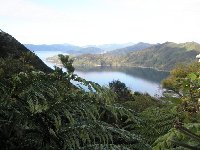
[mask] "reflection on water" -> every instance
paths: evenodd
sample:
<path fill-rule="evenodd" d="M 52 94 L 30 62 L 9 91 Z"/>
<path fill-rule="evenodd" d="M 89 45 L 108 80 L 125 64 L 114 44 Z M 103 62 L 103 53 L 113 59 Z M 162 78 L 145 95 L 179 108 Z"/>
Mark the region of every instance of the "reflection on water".
<path fill-rule="evenodd" d="M 170 74 L 167 72 L 162 71 L 158 71 L 154 69 L 148 68 L 131 67 L 76 67 L 76 71 L 77 70 L 81 72 L 106 72 L 123 72 L 125 74 L 136 77 L 141 78 L 145 80 L 148 80 L 154 82 L 159 83 Z"/>
<path fill-rule="evenodd" d="M 163 89 L 161 87 L 161 81 L 169 75 L 169 73 L 167 72 L 158 71 L 148 68 L 127 67 L 103 67 L 85 68 L 81 67 L 83 68 L 76 68 L 76 72 L 75 73 L 82 77 L 86 79 L 100 84 L 101 85 L 108 85 L 108 83 L 114 80 L 120 80 L 120 81 L 125 83 L 131 90 L 146 93 L 148 93 L 153 96 L 157 95 L 161 96 L 162 94 Z"/>
<path fill-rule="evenodd" d="M 156 95 L 161 96 L 162 94 L 163 89 L 161 87 L 161 81 L 169 75 L 169 73 L 168 72 L 158 71 L 148 68 L 127 67 L 94 67 L 90 68 L 82 67 L 77 67 L 75 73 L 81 77 L 86 79 L 100 84 L 101 85 L 108 85 L 108 83 L 114 80 L 120 80 L 120 81 L 125 83 L 131 90 L 145 93 L 149 93 L 150 95 L 154 96 Z M 53 68 L 54 64 L 46 62 L 45 61 L 46 57 L 54 56 L 55 55 L 61 53 L 57 51 L 55 52 L 47 52 L 41 51 L 39 52 L 35 52 L 46 64 L 52 68 Z"/>

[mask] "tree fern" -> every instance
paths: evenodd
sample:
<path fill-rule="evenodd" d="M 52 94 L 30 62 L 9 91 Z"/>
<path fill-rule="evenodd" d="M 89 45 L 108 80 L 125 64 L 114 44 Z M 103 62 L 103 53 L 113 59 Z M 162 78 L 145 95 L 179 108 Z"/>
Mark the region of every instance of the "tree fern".
<path fill-rule="evenodd" d="M 193 137 L 192 139 L 191 136 L 186 134 L 185 133 L 178 130 L 174 128 L 169 131 L 169 133 L 168 133 L 163 136 L 162 136 L 156 140 L 154 144 L 154 148 L 155 150 L 164 149 L 178 148 L 187 149 L 200 149 L 200 145 L 199 138 L 200 138 L 199 134 L 200 128 L 200 124 L 198 123 L 188 123 L 190 124 L 185 124 L 184 127 L 187 130 L 189 130 L 190 134 L 194 134 L 194 136 L 198 137 L 195 141 Z"/>
<path fill-rule="evenodd" d="M 14 74 L 6 82 L 2 80 L 0 87 L 0 105 L 1 109 L 0 116 L 0 145 L 6 149 L 77 149 L 128 149 L 149 149 L 149 145 L 145 143 L 141 137 L 133 132 L 127 130 L 126 126 L 132 124 L 137 124 L 141 121 L 135 116 L 133 111 L 126 109 L 115 102 L 115 96 L 106 89 L 99 86 L 98 84 L 87 81 L 79 77 L 72 72 L 63 72 L 58 67 L 53 73 L 45 73 L 40 71 L 22 72 Z M 71 81 L 77 81 L 89 87 L 89 91 L 86 91 L 73 85 Z"/>
<path fill-rule="evenodd" d="M 153 108 L 149 108 L 141 113 L 140 116 L 143 122 L 137 127 L 136 128 L 137 133 L 143 135 L 143 136 L 149 144 L 151 144 L 159 137 L 167 133 L 173 126 L 173 124 L 177 116 L 177 114 L 176 113 L 171 111 L 171 107 L 163 108 L 159 108 L 151 107 Z"/>

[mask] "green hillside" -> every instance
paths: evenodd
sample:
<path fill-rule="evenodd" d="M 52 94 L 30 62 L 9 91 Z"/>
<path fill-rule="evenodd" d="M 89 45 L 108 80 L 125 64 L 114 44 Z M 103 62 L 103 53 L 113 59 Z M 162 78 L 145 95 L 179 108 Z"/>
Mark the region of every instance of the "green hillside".
<path fill-rule="evenodd" d="M 181 44 L 171 43 L 172 42 L 167 42 L 165 43 L 156 45 L 141 51 L 130 53 L 125 57 L 125 63 L 128 65 L 133 65 L 147 67 L 151 67 L 156 68 L 162 70 L 170 70 L 174 68 L 177 64 L 181 63 L 185 64 L 190 63 L 197 60 L 195 58 L 198 53 L 200 53 L 200 45 L 197 43 L 193 42 L 189 42 Z"/>
<path fill-rule="evenodd" d="M 19 61 L 24 64 L 29 65 L 29 67 L 31 67 L 37 70 L 46 71 L 51 71 L 51 69 L 46 65 L 44 63 L 41 59 L 32 52 L 29 50 L 23 45 L 15 39 L 15 38 L 8 34 L 2 31 L 1 33 L 0 31 L 0 57 L 1 61 L 3 59 L 10 58 L 8 59 L 13 60 L 9 62 L 14 64 L 11 65 L 17 64 L 13 62 L 15 62 L 16 61 L 14 60 Z M 7 63 L 6 65 L 8 65 Z"/>
<path fill-rule="evenodd" d="M 196 60 L 196 55 L 200 53 L 200 44 L 194 42 L 190 42 L 178 44 L 170 42 L 165 42 L 167 43 L 159 44 L 150 47 L 143 50 L 130 52 L 123 55 L 102 54 L 103 55 L 84 55 L 74 58 L 75 60 L 74 65 L 79 66 L 131 66 L 148 67 L 168 71 L 172 69 L 178 64 L 183 63 L 183 64 L 188 63 L 195 62 Z"/>
<path fill-rule="evenodd" d="M 151 47 L 153 44 L 146 43 L 140 42 L 136 44 L 134 44 L 134 45 L 123 48 L 118 49 L 108 52 L 109 54 L 116 55 L 125 55 L 130 52 L 132 52 L 138 50 L 142 50 L 146 48 Z"/>

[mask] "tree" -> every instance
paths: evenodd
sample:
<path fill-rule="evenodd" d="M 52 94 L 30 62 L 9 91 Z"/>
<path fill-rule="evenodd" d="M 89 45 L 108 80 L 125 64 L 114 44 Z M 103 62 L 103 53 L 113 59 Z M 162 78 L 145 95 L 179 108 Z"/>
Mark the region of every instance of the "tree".
<path fill-rule="evenodd" d="M 0 80 L 0 144 L 5 150 L 15 149 L 26 150 L 24 149 L 36 150 L 45 149 L 49 150 L 58 149 L 76 149 L 88 150 L 103 149 L 105 150 L 110 149 L 150 149 L 150 146 L 144 142 L 142 138 L 137 134 L 126 129 L 125 126 L 131 124 L 137 124 L 138 120 L 132 111 L 116 103 L 111 93 L 97 84 L 91 82 L 81 78 L 74 74 L 73 71 L 72 63 L 67 57 L 61 56 L 62 60 L 67 68 L 68 72 L 63 72 L 61 68 L 56 68 L 54 72 L 48 73 L 36 70 L 16 72 L 10 71 L 11 76 L 8 76 L 6 81 L 4 80 Z M 79 82 L 89 87 L 90 86 L 94 88 L 95 92 L 92 90 L 86 91 L 81 88 L 77 87 L 70 82 L 71 80 Z M 111 121 L 108 117 L 112 118 Z"/>
<path fill-rule="evenodd" d="M 111 89 L 117 96 L 118 101 L 124 102 L 125 101 L 127 101 L 133 99 L 133 97 L 131 93 L 131 89 L 130 91 L 126 86 L 125 83 L 120 82 L 122 81 L 116 80 L 109 83 L 110 90 Z"/>
<path fill-rule="evenodd" d="M 200 127 L 200 123 L 199 125 L 200 117 L 199 104 L 198 100 L 200 97 L 200 79 L 199 72 L 192 72 L 194 73 L 190 73 L 182 78 L 179 79 L 179 83 L 177 86 L 180 93 L 181 91 L 181 96 L 180 98 L 181 102 L 179 105 L 175 106 L 176 109 L 179 114 L 179 116 L 174 124 L 174 128 L 173 128 L 166 134 L 160 137 L 156 140 L 154 144 L 154 148 L 155 150 L 164 149 L 173 149 L 171 148 L 180 149 L 193 149 L 195 150 L 200 149 L 200 133 L 199 135 Z"/>
<path fill-rule="evenodd" d="M 181 64 L 171 71 L 169 76 L 166 80 L 165 78 L 162 83 L 163 87 L 167 89 L 167 90 L 171 90 L 172 91 L 180 96 L 182 96 L 182 90 L 180 80 L 181 80 L 187 77 L 188 74 L 194 72 L 200 72 L 200 63 L 197 62 L 197 63 L 190 64 L 186 66 L 186 65 Z"/>

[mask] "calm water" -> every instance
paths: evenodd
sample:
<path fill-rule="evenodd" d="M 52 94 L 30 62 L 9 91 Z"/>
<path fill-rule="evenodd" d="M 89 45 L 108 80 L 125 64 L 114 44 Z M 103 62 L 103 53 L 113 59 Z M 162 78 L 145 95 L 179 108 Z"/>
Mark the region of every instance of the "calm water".
<path fill-rule="evenodd" d="M 101 85 L 108 85 L 108 83 L 114 80 L 120 80 L 120 81 L 125 83 L 131 90 L 146 93 L 148 93 L 153 96 L 157 95 L 161 96 L 162 94 L 163 89 L 161 87 L 161 81 L 169 75 L 169 73 L 155 70 L 147 68 L 127 67 L 100 67 L 86 68 L 80 67 L 82 68 L 76 68 L 76 69 L 75 73 L 79 75 L 81 77 L 86 79 L 100 84 Z M 37 51 L 35 52 L 44 62 L 47 56 L 48 57 L 53 56 L 60 53 L 62 52 L 57 51 L 55 52 Z M 55 65 L 54 64 L 46 62 L 45 62 L 48 66 L 52 67 Z"/>

